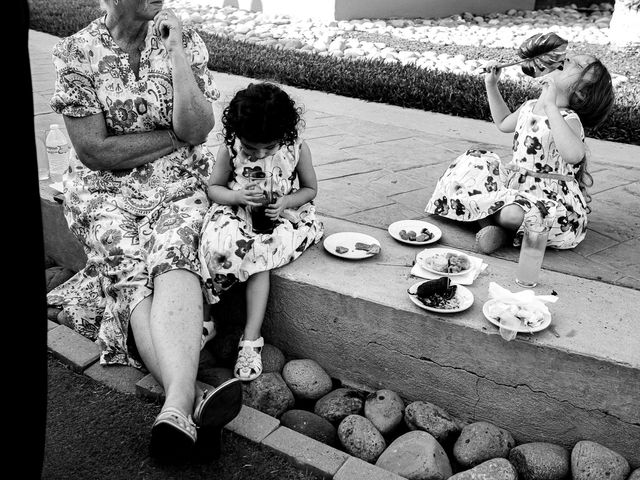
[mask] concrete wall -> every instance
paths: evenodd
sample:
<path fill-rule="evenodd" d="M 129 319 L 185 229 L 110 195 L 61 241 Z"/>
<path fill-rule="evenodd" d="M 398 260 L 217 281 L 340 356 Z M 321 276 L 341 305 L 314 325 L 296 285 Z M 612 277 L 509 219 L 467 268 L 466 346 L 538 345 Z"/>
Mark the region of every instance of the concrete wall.
<path fill-rule="evenodd" d="M 532 10 L 535 6 L 535 0 L 379 0 L 213 0 L 208 4 L 216 6 L 232 6 L 246 10 L 261 12 L 268 14 L 282 14 L 300 18 L 314 18 L 322 20 L 345 20 L 365 18 L 437 18 L 465 12 L 484 14 L 495 12 L 503 12 L 512 8 L 527 10 Z"/>

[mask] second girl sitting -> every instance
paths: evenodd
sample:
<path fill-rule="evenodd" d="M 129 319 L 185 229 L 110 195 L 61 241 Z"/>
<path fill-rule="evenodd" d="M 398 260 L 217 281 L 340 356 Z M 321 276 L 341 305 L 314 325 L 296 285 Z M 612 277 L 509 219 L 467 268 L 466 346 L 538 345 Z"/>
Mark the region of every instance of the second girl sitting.
<path fill-rule="evenodd" d="M 274 84 L 265 82 L 251 84 L 236 94 L 222 115 L 224 144 L 219 147 L 207 194 L 213 203 L 206 216 L 202 229 L 200 252 L 207 301 L 211 304 L 217 303 L 222 292 L 239 282 L 246 282 L 246 324 L 238 346 L 238 356 L 234 369 L 234 376 L 247 382 L 256 378 L 262 373 L 261 351 L 264 344 L 261 329 L 269 295 L 270 283 L 269 271 L 295 260 L 307 249 L 323 237 L 323 225 L 317 219 L 313 200 L 317 194 L 317 182 L 308 145 L 299 138 L 299 130 L 302 124 L 301 111 L 287 93 Z"/>

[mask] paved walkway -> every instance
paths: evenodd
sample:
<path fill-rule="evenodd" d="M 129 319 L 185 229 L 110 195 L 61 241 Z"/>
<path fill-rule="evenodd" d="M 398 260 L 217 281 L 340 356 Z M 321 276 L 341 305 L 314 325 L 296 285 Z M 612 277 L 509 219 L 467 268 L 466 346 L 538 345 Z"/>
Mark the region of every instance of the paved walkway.
<path fill-rule="evenodd" d="M 303 136 L 309 143 L 319 181 L 319 193 L 316 201 L 320 214 L 379 228 L 381 237 L 390 223 L 403 219 L 425 219 L 443 228 L 441 244 L 473 252 L 475 229 L 423 213 L 423 209 L 439 176 L 451 160 L 468 148 L 478 146 L 490 149 L 505 157 L 510 157 L 511 135 L 500 133 L 492 123 L 368 102 L 324 93 L 284 86 L 304 108 L 306 125 Z M 590 168 L 594 178 L 592 209 L 587 237 L 576 249 L 561 251 L 548 250 L 545 256 L 544 268 L 640 290 L 640 146 L 588 139 L 587 144 L 591 152 Z M 58 37 L 30 30 L 29 43 L 34 102 L 34 126 L 38 135 L 51 123 L 63 123 L 60 116 L 52 112 L 48 103 L 53 91 L 55 74 L 51 61 L 51 50 Z M 218 123 L 223 107 L 236 91 L 252 81 L 248 78 L 218 73 L 215 77 L 223 96 L 216 106 Z M 516 262 L 519 250 L 508 245 L 493 255 Z M 219 122 L 207 143 L 214 149 L 219 144 Z M 59 180 L 63 166 L 53 165 L 53 180 Z M 415 252 L 410 251 L 406 260 L 410 262 Z"/>

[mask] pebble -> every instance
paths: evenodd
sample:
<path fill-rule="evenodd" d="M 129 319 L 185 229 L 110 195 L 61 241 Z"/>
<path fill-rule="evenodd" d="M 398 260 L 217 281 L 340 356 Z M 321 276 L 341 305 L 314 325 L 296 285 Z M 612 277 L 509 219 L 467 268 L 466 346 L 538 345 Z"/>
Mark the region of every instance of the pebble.
<path fill-rule="evenodd" d="M 331 391 L 333 386 L 331 378 L 323 368 L 315 361 L 311 359 L 298 359 L 289 361 L 285 364 L 282 370 L 282 377 L 296 398 L 307 400 L 316 400 L 322 397 Z"/>
<path fill-rule="evenodd" d="M 367 418 L 359 415 L 349 415 L 342 420 L 338 427 L 338 437 L 348 454 L 370 463 L 374 463 L 386 448 L 386 442 L 383 436 Z"/>
<path fill-rule="evenodd" d="M 276 372 L 281 373 L 283 368 L 285 364 L 285 357 L 282 351 L 278 348 L 273 345 L 265 343 L 261 353 L 262 362 L 263 366 L 263 373 Z"/>
<path fill-rule="evenodd" d="M 550 443 L 542 442 L 533 442 L 519 445 L 511 450 L 509 454 L 509 460 L 515 467 L 518 472 L 519 476 L 522 480 L 562 480 L 567 476 L 570 470 L 570 456 L 568 451 L 562 446 Z"/>
<path fill-rule="evenodd" d="M 616 452 L 604 446 L 592 441 L 583 440 L 576 443 L 571 452 L 571 464 L 572 480 L 590 480 L 597 479 L 618 480 L 625 480 L 629 474 L 630 470 L 629 464 L 625 458 Z"/>
<path fill-rule="evenodd" d="M 432 403 L 421 401 L 415 401 L 406 406 L 404 419 L 405 423 L 410 430 L 422 430 L 427 432 L 434 436 L 440 443 L 446 444 L 454 440 L 459 434 L 462 428 L 461 422 L 453 417 L 444 409 Z"/>
<path fill-rule="evenodd" d="M 295 403 L 295 399 L 293 394 L 279 373 L 274 372 L 270 373 L 264 373 L 251 382 L 242 382 L 243 392 L 243 403 L 248 406 L 256 409 L 273 417 L 278 418 L 285 412 L 293 407 Z"/>
<path fill-rule="evenodd" d="M 424 19 L 357 19 L 345 21 L 325 21 L 267 14 L 239 9 L 231 6 L 219 7 L 211 6 L 208 0 L 170 0 L 165 3 L 167 8 L 172 8 L 185 24 L 190 24 L 201 30 L 227 38 L 300 51 L 346 58 L 356 61 L 382 59 L 387 63 L 415 64 L 418 68 L 470 74 L 485 63 L 486 59 L 468 58 L 435 62 L 415 60 L 432 51 L 427 46 L 423 51 L 402 52 L 381 42 L 367 42 L 352 38 L 345 42 L 344 35 L 354 31 L 440 45 L 479 45 L 494 48 L 516 49 L 527 39 L 537 33 L 554 32 L 571 43 L 610 44 L 609 29 L 613 7 L 611 3 L 597 3 L 592 11 L 579 11 L 570 6 L 528 11 L 511 9 L 507 12 L 473 16 L 469 13 L 442 18 Z M 505 68 L 510 74 L 508 78 L 525 79 L 525 75 L 518 66 Z"/>
<path fill-rule="evenodd" d="M 334 390 L 325 395 L 316 402 L 313 412 L 329 421 L 336 424 L 340 422 L 349 415 L 355 414 L 359 415 L 362 414 L 364 407 L 364 399 L 362 394 L 358 391 L 354 389 L 342 387 Z"/>
<path fill-rule="evenodd" d="M 451 477 L 452 471 L 450 462 L 443 448 L 431 434 L 421 431 L 413 431 L 404 434 L 394 440 L 380 456 L 376 462 L 376 466 L 397 474 L 402 477 L 413 480 L 439 480 Z"/>
<path fill-rule="evenodd" d="M 495 458 L 482 463 L 471 469 L 461 472 L 449 477 L 449 480 L 518 480 L 519 478 L 516 470 L 509 461 L 503 458 Z"/>
<path fill-rule="evenodd" d="M 404 404 L 401 398 L 396 392 L 386 389 L 381 389 L 371 394 L 366 398 L 364 408 L 364 416 L 369 419 L 380 432 L 384 435 L 390 434 L 402 423 L 404 408 Z"/>
<path fill-rule="evenodd" d="M 453 453 L 454 457 L 462 467 L 473 467 L 487 460 L 500 457 L 505 458 L 508 456 L 509 452 L 515 445 L 515 440 L 508 431 L 488 422 L 476 422 L 465 426 L 461 432 L 453 447 Z"/>
<path fill-rule="evenodd" d="M 297 409 L 293 409 L 286 412 L 281 416 L 280 421 L 281 425 L 287 427 L 304 435 L 331 446 L 337 445 L 337 431 L 333 424 L 319 416 L 306 410 Z"/>

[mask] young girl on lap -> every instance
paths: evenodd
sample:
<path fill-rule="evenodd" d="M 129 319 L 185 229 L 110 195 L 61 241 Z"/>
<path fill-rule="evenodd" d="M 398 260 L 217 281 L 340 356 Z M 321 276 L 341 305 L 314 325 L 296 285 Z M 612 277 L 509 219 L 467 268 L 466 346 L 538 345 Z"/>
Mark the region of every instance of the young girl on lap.
<path fill-rule="evenodd" d="M 246 282 L 246 325 L 238 346 L 238 356 L 234 371 L 236 377 L 246 382 L 257 378 L 262 372 L 261 351 L 264 344 L 261 328 L 267 304 L 270 286 L 269 271 L 295 260 L 309 247 L 319 241 L 323 234 L 322 224 L 317 220 L 313 200 L 317 193 L 317 182 L 309 148 L 298 136 L 301 123 L 300 110 L 283 90 L 270 83 L 252 84 L 237 93 L 222 114 L 224 142 L 218 151 L 214 168 L 209 183 L 208 194 L 213 204 L 206 215 L 201 235 L 200 254 L 207 298 L 210 304 L 218 302 L 220 294 L 238 282 Z M 264 197 L 258 184 L 269 185 L 274 192 L 273 202 L 266 206 L 265 214 L 272 227 L 266 232 L 256 227 L 256 220 L 251 218 L 250 210 L 260 206 Z M 249 174 L 258 172 L 266 178 L 257 182 L 249 178 Z"/>
<path fill-rule="evenodd" d="M 424 211 L 460 221 L 478 221 L 482 229 L 476 234 L 476 248 L 483 253 L 491 253 L 511 238 L 515 246 L 520 243 L 525 222 L 545 223 L 550 227 L 548 246 L 559 249 L 574 248 L 585 238 L 586 232 L 589 196 L 585 188 L 593 184 L 587 168 L 584 127 L 595 127 L 604 121 L 613 106 L 614 98 L 610 74 L 600 61 L 589 55 L 568 56 L 560 67 L 541 78 L 542 90 L 539 98 L 525 102 L 512 114 L 497 88 L 501 70 L 492 63 L 489 73 L 485 74 L 485 83 L 493 121 L 501 132 L 514 132 L 512 160 L 504 165 L 495 153 L 476 149 L 469 150 L 454 161 L 440 178 Z"/>

